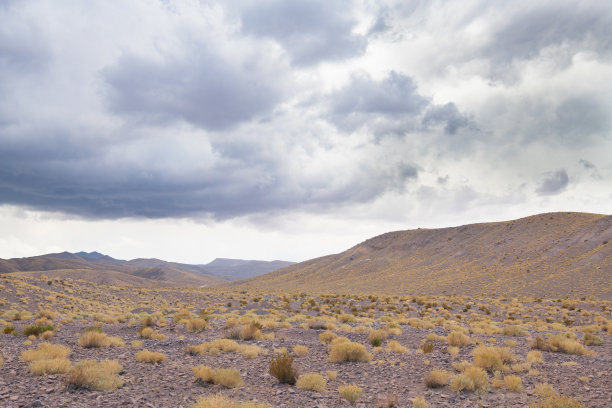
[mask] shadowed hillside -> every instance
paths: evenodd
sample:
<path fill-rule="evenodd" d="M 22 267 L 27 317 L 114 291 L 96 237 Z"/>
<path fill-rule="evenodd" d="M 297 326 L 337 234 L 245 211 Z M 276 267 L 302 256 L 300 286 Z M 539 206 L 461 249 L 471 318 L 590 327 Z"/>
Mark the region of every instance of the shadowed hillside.
<path fill-rule="evenodd" d="M 237 259 L 217 258 L 211 262 L 202 266 L 206 272 L 216 275 L 229 280 L 234 280 L 248 278 L 268 273 L 293 264 L 293 262 L 283 261 L 278 260 L 272 261 L 245 260 Z"/>
<path fill-rule="evenodd" d="M 548 213 L 506 222 L 486 223 L 439 229 L 421 229 L 386 233 L 368 240 L 342 253 L 323 257 L 296 264 L 266 275 L 230 284 L 234 289 L 243 289 L 321 292 L 378 292 L 402 294 L 518 294 L 540 296 L 593 296 L 610 299 L 612 272 L 612 216 L 581 213 Z"/>

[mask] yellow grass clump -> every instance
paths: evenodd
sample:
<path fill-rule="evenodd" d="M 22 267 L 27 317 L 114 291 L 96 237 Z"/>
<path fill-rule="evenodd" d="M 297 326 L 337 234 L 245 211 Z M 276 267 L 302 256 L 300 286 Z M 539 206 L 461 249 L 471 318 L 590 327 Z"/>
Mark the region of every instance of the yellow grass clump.
<path fill-rule="evenodd" d="M 163 363 L 165 362 L 165 354 L 157 352 L 152 352 L 148 350 L 144 349 L 136 353 L 135 357 L 137 361 L 142 362 L 154 364 Z"/>
<path fill-rule="evenodd" d="M 446 371 L 438 369 L 435 369 L 425 374 L 424 379 L 424 384 L 429 388 L 438 388 L 447 385 L 449 378 L 449 373 Z"/>
<path fill-rule="evenodd" d="M 522 380 L 519 376 L 509 375 L 504 377 L 504 385 L 507 390 L 511 391 L 520 392 L 522 389 Z"/>
<path fill-rule="evenodd" d="M 244 383 L 239 370 L 231 368 L 213 369 L 207 366 L 202 365 L 192 368 L 197 381 L 204 383 L 209 383 L 218 384 L 228 388 L 234 388 L 242 386 Z"/>
<path fill-rule="evenodd" d="M 482 345 L 475 348 L 473 352 L 474 361 L 474 365 L 478 367 L 483 368 L 491 372 L 496 371 L 507 371 L 507 367 L 504 367 L 504 364 L 513 362 L 516 358 L 509 348 L 505 347 L 485 346 Z"/>
<path fill-rule="evenodd" d="M 343 342 L 332 346 L 330 353 L 329 362 L 341 362 L 345 361 L 350 362 L 357 362 L 370 361 L 372 358 L 372 354 L 367 351 L 365 347 L 361 344 L 353 342 L 347 341 L 349 342 Z"/>
<path fill-rule="evenodd" d="M 326 374 L 329 379 L 329 380 L 334 381 L 336 380 L 338 373 L 337 371 L 333 370 L 328 370 L 326 373 Z"/>
<path fill-rule="evenodd" d="M 317 373 L 306 373 L 299 376 L 296 385 L 299 389 L 310 390 L 320 392 L 325 392 L 325 389 L 327 382 L 323 376 Z"/>
<path fill-rule="evenodd" d="M 105 333 L 94 331 L 86 331 L 80 336 L 78 340 L 78 344 L 85 348 L 96 348 L 112 346 L 116 346 L 121 347 L 125 345 L 124 341 L 118 337 L 110 337 Z"/>
<path fill-rule="evenodd" d="M 63 374 L 69 372 L 71 368 L 71 364 L 69 360 L 64 358 L 58 358 L 54 359 L 48 359 L 32 361 L 29 366 L 29 371 L 33 374 L 37 375 L 54 374 Z"/>
<path fill-rule="evenodd" d="M 529 408 L 586 408 L 586 405 L 569 397 L 558 395 L 554 395 L 556 396 L 551 396 L 542 401 L 531 404 Z"/>
<path fill-rule="evenodd" d="M 428 402 L 426 400 L 424 396 L 418 396 L 411 399 L 411 401 L 415 408 L 430 408 L 430 406 Z"/>
<path fill-rule="evenodd" d="M 447 341 L 450 346 L 463 347 L 468 345 L 472 343 L 470 337 L 459 331 L 452 331 L 447 337 Z"/>
<path fill-rule="evenodd" d="M 47 342 L 42 343 L 38 344 L 37 348 L 32 350 L 26 350 L 21 353 L 21 357 L 23 361 L 29 362 L 39 360 L 66 359 L 70 353 L 70 349 L 62 345 L 56 344 L 51 344 Z"/>
<path fill-rule="evenodd" d="M 188 331 L 190 332 L 199 333 L 206 329 L 207 321 L 201 318 L 191 318 L 193 319 L 188 320 L 186 326 Z"/>
<path fill-rule="evenodd" d="M 408 349 L 400 344 L 397 340 L 393 340 L 387 343 L 387 350 L 388 352 L 397 353 L 407 353 Z"/>
<path fill-rule="evenodd" d="M 293 347 L 293 351 L 295 355 L 299 356 L 303 356 L 307 355 L 309 351 L 308 347 L 301 345 L 297 345 Z"/>
<path fill-rule="evenodd" d="M 341 397 L 345 399 L 350 403 L 354 405 L 357 400 L 361 397 L 362 391 L 360 387 L 352 385 L 339 386 L 338 391 Z"/>
<path fill-rule="evenodd" d="M 191 406 L 193 408 L 270 408 L 270 404 L 262 403 L 242 402 L 226 397 L 221 394 L 218 394 L 213 396 L 199 397 L 196 403 Z"/>
<path fill-rule="evenodd" d="M 454 391 L 480 391 L 485 392 L 488 388 L 489 379 L 486 371 L 478 367 L 470 366 L 465 369 L 461 374 L 455 375 L 451 378 L 451 389 Z"/>
<path fill-rule="evenodd" d="M 124 382 L 116 375 L 122 370 L 122 366 L 115 360 L 104 360 L 100 362 L 93 360 L 85 360 L 75 364 L 75 366 L 71 369 L 68 381 L 69 386 L 76 388 L 85 388 L 97 391 L 104 391 L 113 390 L 122 386 Z"/>
<path fill-rule="evenodd" d="M 588 350 L 577 341 L 560 334 L 549 336 L 547 340 L 537 336 L 531 347 L 540 350 L 558 352 L 576 355 L 584 355 L 588 353 Z"/>
<path fill-rule="evenodd" d="M 325 344 L 329 344 L 335 339 L 338 337 L 336 334 L 330 331 L 326 331 L 324 332 L 319 334 L 319 339 L 321 343 Z"/>

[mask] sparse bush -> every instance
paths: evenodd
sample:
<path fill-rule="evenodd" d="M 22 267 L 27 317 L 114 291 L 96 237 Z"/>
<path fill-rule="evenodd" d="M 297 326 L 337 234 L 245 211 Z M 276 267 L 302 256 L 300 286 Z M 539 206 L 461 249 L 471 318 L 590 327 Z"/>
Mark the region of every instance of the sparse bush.
<path fill-rule="evenodd" d="M 338 372 L 334 370 L 328 370 L 326 373 L 328 378 L 332 381 L 334 381 L 338 378 L 337 377 Z"/>
<path fill-rule="evenodd" d="M 541 352 L 537 350 L 532 350 L 527 353 L 526 360 L 528 363 L 535 364 L 539 364 L 543 363 L 543 357 Z"/>
<path fill-rule="evenodd" d="M 189 320 L 188 321 L 186 326 L 188 331 L 196 333 L 199 333 L 206 329 L 207 321 L 201 318 L 193 318 Z"/>
<path fill-rule="evenodd" d="M 33 374 L 37 375 L 54 374 L 63 374 L 69 372 L 71 368 L 71 364 L 69 360 L 64 358 L 59 358 L 55 359 L 48 359 L 32 361 L 29 366 L 29 371 Z"/>
<path fill-rule="evenodd" d="M 535 394 L 538 396 L 546 398 L 549 397 L 557 395 L 556 391 L 550 384 L 546 383 L 539 383 L 541 384 L 536 384 L 535 389 Z"/>
<path fill-rule="evenodd" d="M 590 333 L 585 333 L 583 338 L 583 342 L 587 345 L 602 345 L 604 342 L 600 337 L 594 334 Z"/>
<path fill-rule="evenodd" d="M 47 342 L 42 343 L 38 344 L 37 348 L 32 350 L 26 350 L 21 353 L 21 357 L 23 361 L 29 362 L 38 360 L 57 359 L 66 359 L 70 353 L 70 349 L 62 345 L 56 344 L 51 344 Z"/>
<path fill-rule="evenodd" d="M 587 349 L 578 342 L 560 334 L 551 336 L 546 340 L 538 336 L 532 344 L 531 347 L 535 349 L 547 351 L 560 352 L 568 354 L 579 355 L 587 354 Z"/>
<path fill-rule="evenodd" d="M 424 396 L 417 396 L 419 397 L 412 398 L 411 401 L 413 404 L 415 408 L 430 408 L 430 406 L 428 402 L 426 400 Z"/>
<path fill-rule="evenodd" d="M 215 370 L 207 366 L 201 365 L 193 368 L 193 372 L 195 376 L 197 381 L 203 383 L 211 383 L 215 382 L 213 381 Z"/>
<path fill-rule="evenodd" d="M 301 345 L 297 345 L 293 347 L 293 351 L 295 355 L 299 356 L 303 356 L 307 355 L 309 351 L 308 347 Z"/>
<path fill-rule="evenodd" d="M 508 336 L 514 336 L 514 337 L 527 335 L 526 334 L 526 332 L 524 328 L 518 325 L 510 325 L 503 328 L 503 335 Z"/>
<path fill-rule="evenodd" d="M 435 369 L 424 375 L 424 381 L 425 385 L 429 388 L 439 388 L 444 386 L 448 383 L 449 377 L 449 373 L 443 370 Z"/>
<path fill-rule="evenodd" d="M 273 376 L 278 379 L 279 383 L 295 384 L 298 375 L 296 371 L 293 366 L 293 357 L 286 353 L 283 354 L 279 355 L 271 362 L 269 369 L 269 373 Z"/>
<path fill-rule="evenodd" d="M 425 354 L 433 352 L 435 345 L 431 342 L 428 341 L 424 343 L 421 349 L 422 349 L 423 353 Z"/>
<path fill-rule="evenodd" d="M 218 384 L 228 388 L 236 388 L 242 386 L 244 383 L 239 370 L 232 368 L 223 368 L 217 369 L 214 373 L 213 380 L 214 384 Z"/>
<path fill-rule="evenodd" d="M 504 363 L 509 363 L 515 360 L 515 357 L 509 348 L 503 347 L 496 347 L 478 346 L 473 350 L 474 365 L 478 367 L 483 368 L 491 372 L 496 371 L 504 371 Z"/>
<path fill-rule="evenodd" d="M 116 375 L 122 371 L 121 365 L 115 360 L 106 360 L 99 362 L 92 360 L 85 360 L 75 364 L 75 366 L 71 369 L 68 381 L 69 386 L 73 388 L 83 388 L 98 391 L 104 391 L 113 390 L 122 386 L 124 382 Z"/>
<path fill-rule="evenodd" d="M 326 331 L 324 332 L 319 334 L 319 338 L 320 342 L 324 344 L 328 344 L 338 337 L 336 334 L 330 331 Z"/>
<path fill-rule="evenodd" d="M 360 387 L 352 385 L 339 386 L 338 391 L 341 397 L 345 399 L 350 403 L 354 405 L 359 398 L 361 397 L 362 391 Z"/>
<path fill-rule="evenodd" d="M 119 346 L 121 347 L 125 345 L 124 341 L 118 337 L 110 337 L 105 333 L 90 330 L 83 333 L 78 340 L 78 344 L 85 348 L 96 348 L 112 346 Z"/>
<path fill-rule="evenodd" d="M 175 313 L 174 312 L 173 318 L 175 322 L 179 323 L 184 320 L 189 320 L 193 317 L 190 311 L 186 309 L 181 309 L 181 310 Z"/>
<path fill-rule="evenodd" d="M 135 356 L 136 360 L 140 362 L 150 363 L 154 364 L 161 363 L 165 363 L 165 354 L 157 352 L 152 352 L 148 350 L 144 349 L 136 353 Z"/>
<path fill-rule="evenodd" d="M 397 340 L 393 340 L 387 343 L 387 350 L 388 352 L 399 353 L 407 353 L 408 349 L 400 344 Z"/>
<path fill-rule="evenodd" d="M 44 331 L 44 332 L 40 334 L 39 338 L 42 340 L 48 340 L 54 337 L 55 336 L 55 332 L 52 330 L 48 330 L 50 331 Z"/>
<path fill-rule="evenodd" d="M 461 332 L 457 331 L 452 331 L 447 337 L 447 341 L 450 346 L 463 347 L 468 345 L 472 343 L 470 337 Z"/>
<path fill-rule="evenodd" d="M 451 379 L 451 389 L 454 391 L 480 391 L 485 392 L 488 388 L 488 383 L 489 379 L 487 374 L 482 368 L 471 366 L 464 370 L 460 375 L 454 375 Z"/>
<path fill-rule="evenodd" d="M 362 344 L 357 343 L 348 341 L 333 345 L 330 352 L 329 362 L 341 362 L 343 361 L 354 362 L 370 361 L 372 358 L 372 354 L 370 354 Z"/>
<path fill-rule="evenodd" d="M 214 396 L 199 397 L 196 403 L 191 406 L 193 408 L 267 408 L 271 407 L 267 404 L 263 403 L 241 402 L 224 396 L 222 394 L 218 394 Z"/>
<path fill-rule="evenodd" d="M 298 378 L 296 385 L 299 389 L 310 390 L 320 392 L 325 392 L 325 387 L 327 382 L 321 374 L 315 373 L 305 373 Z"/>
<path fill-rule="evenodd" d="M 509 375 L 504 377 L 504 385 L 507 390 L 511 391 L 520 392 L 522 389 L 522 380 L 519 376 Z"/>
<path fill-rule="evenodd" d="M 547 398 L 543 401 L 537 402 L 530 405 L 530 408 L 587 408 L 584 404 L 569 397 L 559 395 L 555 395 Z"/>
<path fill-rule="evenodd" d="M 24 335 L 29 336 L 31 335 L 38 336 L 44 332 L 47 331 L 51 331 L 55 328 L 51 325 L 29 325 L 31 326 L 26 326 L 23 330 Z"/>

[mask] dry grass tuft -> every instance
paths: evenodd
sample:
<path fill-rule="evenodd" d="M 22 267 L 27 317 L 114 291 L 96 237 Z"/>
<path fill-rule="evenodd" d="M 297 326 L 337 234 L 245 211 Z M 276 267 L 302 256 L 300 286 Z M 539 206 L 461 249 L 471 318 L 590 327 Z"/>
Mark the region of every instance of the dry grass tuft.
<path fill-rule="evenodd" d="M 407 353 L 408 349 L 400 344 L 397 340 L 393 340 L 387 343 L 387 350 L 388 352 L 397 353 Z"/>
<path fill-rule="evenodd" d="M 419 397 L 412 398 L 411 401 L 414 407 L 417 408 L 430 408 L 430 406 L 428 402 L 426 400 L 424 396 L 417 396 Z"/>
<path fill-rule="evenodd" d="M 221 385 L 228 388 L 236 388 L 242 386 L 244 383 L 239 370 L 232 368 L 223 368 L 215 370 L 213 380 L 214 384 Z"/>
<path fill-rule="evenodd" d="M 507 390 L 511 391 L 520 392 L 522 389 L 522 380 L 519 376 L 509 375 L 504 377 L 504 385 Z"/>
<path fill-rule="evenodd" d="M 205 330 L 207 324 L 206 320 L 205 320 L 201 318 L 193 318 L 189 320 L 188 319 L 186 326 L 188 331 L 190 332 L 199 333 Z"/>
<path fill-rule="evenodd" d="M 544 401 L 537 402 L 530 405 L 530 408 L 586 408 L 586 405 L 569 397 L 558 395 L 547 397 Z"/>
<path fill-rule="evenodd" d="M 474 365 L 478 367 L 483 368 L 491 372 L 496 371 L 504 371 L 504 364 L 513 362 L 515 360 L 515 356 L 509 348 L 505 347 L 498 347 L 478 346 L 473 350 Z"/>
<path fill-rule="evenodd" d="M 361 396 L 362 392 L 362 388 L 352 385 L 339 386 L 338 391 L 341 397 L 345 399 L 350 403 L 354 405 Z"/>
<path fill-rule="evenodd" d="M 330 353 L 329 362 L 340 362 L 344 361 L 351 362 L 355 362 L 370 361 L 372 358 L 372 354 L 367 351 L 365 347 L 361 344 L 348 341 L 350 342 L 343 342 L 332 346 Z"/>
<path fill-rule="evenodd" d="M 64 374 L 70 371 L 71 367 L 71 363 L 68 359 L 58 358 L 56 359 L 51 359 L 37 360 L 30 363 L 29 368 L 30 373 L 37 375 L 54 374 Z"/>
<path fill-rule="evenodd" d="M 299 389 L 310 390 L 320 392 L 325 392 L 325 389 L 327 382 L 323 376 L 317 373 L 305 373 L 298 378 L 296 385 Z"/>
<path fill-rule="evenodd" d="M 199 397 L 196 403 L 191 406 L 193 408 L 269 408 L 270 404 L 262 403 L 242 402 L 226 397 L 221 394 L 216 394 L 218 395 L 203 397 Z"/>
<path fill-rule="evenodd" d="M 463 347 L 468 345 L 472 342 L 469 336 L 468 336 L 461 332 L 457 331 L 452 331 L 447 337 L 447 341 L 450 346 Z"/>
<path fill-rule="evenodd" d="M 545 340 L 538 336 L 531 345 L 532 348 L 540 350 L 558 352 L 575 355 L 584 355 L 588 353 L 588 350 L 577 341 L 560 334 L 550 336 Z"/>
<path fill-rule="evenodd" d="M 105 333 L 90 330 L 83 333 L 78 340 L 78 344 L 85 348 L 98 348 L 112 346 L 117 346 L 121 347 L 125 345 L 124 341 L 118 337 L 110 337 Z"/>
<path fill-rule="evenodd" d="M 293 351 L 295 355 L 299 356 L 303 356 L 307 355 L 309 351 L 308 347 L 301 345 L 297 345 L 293 347 Z"/>
<path fill-rule="evenodd" d="M 136 353 L 135 357 L 137 361 L 142 362 L 154 364 L 163 363 L 165 362 L 165 354 L 157 352 L 152 352 L 148 350 L 144 349 Z"/>
<path fill-rule="evenodd" d="M 435 369 L 424 375 L 424 381 L 425 385 L 429 388 L 439 388 L 444 386 L 448 384 L 449 377 L 449 373 L 446 371 L 438 369 Z"/>
<path fill-rule="evenodd" d="M 298 375 L 297 371 L 293 366 L 293 357 L 286 353 L 277 356 L 271 363 L 269 369 L 269 373 L 273 376 L 278 379 L 279 383 L 295 384 Z"/>
<path fill-rule="evenodd" d="M 335 339 L 338 337 L 336 334 L 330 331 L 326 331 L 324 332 L 319 334 L 319 339 L 321 343 L 325 344 L 329 344 Z"/>
<path fill-rule="evenodd" d="M 92 360 L 87 360 L 76 363 L 71 370 L 68 382 L 69 386 L 76 388 L 83 388 L 98 391 L 104 391 L 113 390 L 122 386 L 123 382 L 117 375 L 122 369 L 121 365 L 115 360 L 106 360 L 99 362 Z"/>
<path fill-rule="evenodd" d="M 486 371 L 478 367 L 472 366 L 465 369 L 461 374 L 453 376 L 451 379 L 451 389 L 454 391 L 477 391 L 482 392 L 487 391 L 489 379 Z"/>
<path fill-rule="evenodd" d="M 40 360 L 66 359 L 70 353 L 70 349 L 62 345 L 56 344 L 51 344 L 47 342 L 42 343 L 38 344 L 37 348 L 32 350 L 26 350 L 21 353 L 22 360 L 28 362 Z"/>

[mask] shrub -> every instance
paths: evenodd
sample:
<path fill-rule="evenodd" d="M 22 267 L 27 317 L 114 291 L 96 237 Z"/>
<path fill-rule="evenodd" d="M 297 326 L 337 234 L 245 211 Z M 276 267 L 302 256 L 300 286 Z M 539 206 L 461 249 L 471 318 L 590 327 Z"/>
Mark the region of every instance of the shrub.
<path fill-rule="evenodd" d="M 102 391 L 113 390 L 122 386 L 123 382 L 117 375 L 122 369 L 121 365 L 115 360 L 106 360 L 99 362 L 92 360 L 85 360 L 75 364 L 75 366 L 71 369 L 68 381 L 69 386 L 73 388 L 85 388 L 97 391 Z"/>
<path fill-rule="evenodd" d="M 23 330 L 24 335 L 29 336 L 31 335 L 38 336 L 44 332 L 47 331 L 51 331 L 55 328 L 51 325 L 29 325 L 31 326 L 26 326 Z"/>
<path fill-rule="evenodd" d="M 273 376 L 278 379 L 279 383 L 295 384 L 297 377 L 297 372 L 293 366 L 293 357 L 286 353 L 283 354 L 279 355 L 271 362 L 269 369 L 269 373 Z"/>
<path fill-rule="evenodd" d="M 590 333 L 585 333 L 583 338 L 583 342 L 587 345 L 602 345 L 604 342 L 600 337 L 594 334 Z"/>
<path fill-rule="evenodd" d="M 449 377 L 449 373 L 443 370 L 435 369 L 427 373 L 424 377 L 424 381 L 425 385 L 429 388 L 439 388 L 445 386 L 448 382 Z"/>
<path fill-rule="evenodd" d="M 522 380 L 519 376 L 509 375 L 504 377 L 504 385 L 507 390 L 512 391 L 518 392 L 522 390 Z"/>
<path fill-rule="evenodd" d="M 223 368 L 215 370 L 213 380 L 214 384 L 218 384 L 228 388 L 234 388 L 242 386 L 244 383 L 239 370 L 232 368 Z"/>
<path fill-rule="evenodd" d="M 174 312 L 173 318 L 175 322 L 180 322 L 183 320 L 189 320 L 193 317 L 190 311 L 186 309 L 181 309 L 181 310 L 175 313 Z"/>
<path fill-rule="evenodd" d="M 221 394 L 214 395 L 216 396 L 199 397 L 196 403 L 192 405 L 192 408 L 269 408 L 270 406 L 264 403 L 260 403 L 242 402 L 234 400 L 224 396 Z"/>
<path fill-rule="evenodd" d="M 136 360 L 140 362 L 153 363 L 151 364 L 164 363 L 165 361 L 165 354 L 157 352 L 152 352 L 148 350 L 144 349 L 136 353 L 135 356 Z"/>
<path fill-rule="evenodd" d="M 320 342 L 324 344 L 328 344 L 338 337 L 336 334 L 330 331 L 326 331 L 324 332 L 319 334 L 319 338 Z"/>
<path fill-rule="evenodd" d="M 203 383 L 213 383 L 214 381 L 213 380 L 215 371 L 211 368 L 207 366 L 201 365 L 193 368 L 193 372 L 196 378 L 196 381 Z"/>
<path fill-rule="evenodd" d="M 388 332 L 385 330 L 380 329 L 382 330 L 370 330 L 368 337 L 369 342 L 375 347 L 380 347 L 381 344 L 384 339 L 385 341 L 388 336 Z"/>
<path fill-rule="evenodd" d="M 422 349 L 423 353 L 425 353 L 425 354 L 433 352 L 434 348 L 435 347 L 433 343 L 429 341 L 428 341 L 424 343 L 421 349 Z"/>
<path fill-rule="evenodd" d="M 3 330 L 3 334 L 16 334 L 16 328 L 14 326 L 8 325 L 10 326 L 5 326 Z"/>
<path fill-rule="evenodd" d="M 327 382 L 321 374 L 315 373 L 305 373 L 299 377 L 296 383 L 296 386 L 301 389 L 321 392 L 325 392 L 325 387 Z"/>
<path fill-rule="evenodd" d="M 188 331 L 196 333 L 202 332 L 206 327 L 207 323 L 205 319 L 199 318 L 193 318 L 189 320 L 188 321 L 186 326 Z"/>
<path fill-rule="evenodd" d="M 387 350 L 388 352 L 399 353 L 407 353 L 408 349 L 400 344 L 398 341 L 394 340 L 387 343 Z"/>
<path fill-rule="evenodd" d="M 583 355 L 588 353 L 588 350 L 578 342 L 565 336 L 558 334 L 560 335 L 554 335 L 545 340 L 538 336 L 532 344 L 531 347 L 535 349 L 547 351 L 559 352 L 576 355 Z"/>
<path fill-rule="evenodd" d="M 337 377 L 338 372 L 334 370 L 328 370 L 326 373 L 328 378 L 332 381 L 335 381 Z"/>
<path fill-rule="evenodd" d="M 430 408 L 430 406 L 428 402 L 426 400 L 424 396 L 417 396 L 419 397 L 412 398 L 411 401 L 413 404 L 415 408 Z"/>
<path fill-rule="evenodd" d="M 539 364 L 543 363 L 543 357 L 541 352 L 537 350 L 532 350 L 527 353 L 526 360 L 528 363 L 535 364 Z"/>
<path fill-rule="evenodd" d="M 362 392 L 362 388 L 352 385 L 339 386 L 338 391 L 341 397 L 345 399 L 350 403 L 354 405 L 357 400 L 361 397 Z"/>
<path fill-rule="evenodd" d="M 303 356 L 307 355 L 309 351 L 308 347 L 301 345 L 297 345 L 293 347 L 293 351 L 295 355 L 299 356 Z"/>
<path fill-rule="evenodd" d="M 530 408 L 587 408 L 584 404 L 569 397 L 558 395 L 547 397 L 544 401 L 538 402 L 530 405 Z"/>
<path fill-rule="evenodd" d="M 339 362 L 346 361 L 351 362 L 370 361 L 372 358 L 372 354 L 370 354 L 362 344 L 357 343 L 348 341 L 350 342 L 343 342 L 332 346 L 330 353 L 329 362 Z"/>
<path fill-rule="evenodd" d="M 461 332 L 457 331 L 452 331 L 447 337 L 447 341 L 450 346 L 463 347 L 468 345 L 472 343 L 470 337 Z"/>
<path fill-rule="evenodd" d="M 464 370 L 461 374 L 453 376 L 451 379 L 451 389 L 454 391 L 486 391 L 488 388 L 488 381 L 489 379 L 487 374 L 482 368 L 471 366 Z"/>
<path fill-rule="evenodd" d="M 254 339 L 260 339 L 262 335 L 259 326 L 256 322 L 252 322 L 249 324 L 240 326 L 232 327 L 228 330 L 226 336 L 230 339 L 244 340 L 246 341 Z"/>
<path fill-rule="evenodd" d="M 37 375 L 50 374 L 63 374 L 69 372 L 71 368 L 71 364 L 69 360 L 64 358 L 59 358 L 57 359 L 51 359 L 37 360 L 30 363 L 29 367 L 29 371 L 33 374 Z"/>
<path fill-rule="evenodd" d="M 503 335 L 508 336 L 514 336 L 514 337 L 518 336 L 522 336 L 526 335 L 526 332 L 524 328 L 518 325 L 510 325 L 503 328 Z"/>
<path fill-rule="evenodd" d="M 55 344 L 51 344 L 47 342 L 42 343 L 38 344 L 37 348 L 32 350 L 26 350 L 21 353 L 21 357 L 23 361 L 29 362 L 38 360 L 59 359 L 66 359 L 70 353 L 70 349 L 62 345 Z"/>
<path fill-rule="evenodd" d="M 556 391 L 550 384 L 546 383 L 539 383 L 541 384 L 536 384 L 535 389 L 535 393 L 537 396 L 544 397 L 544 398 L 553 396 L 558 395 Z"/>
<path fill-rule="evenodd" d="M 117 337 L 110 337 L 105 333 L 90 330 L 83 333 L 78 340 L 78 344 L 85 348 L 96 348 L 112 346 L 124 346 L 125 344 L 121 338 Z"/>
<path fill-rule="evenodd" d="M 496 347 L 478 346 L 473 350 L 474 364 L 475 366 L 483 368 L 489 371 L 502 371 L 504 368 L 504 364 L 514 361 L 515 358 L 512 352 L 507 347 Z"/>

